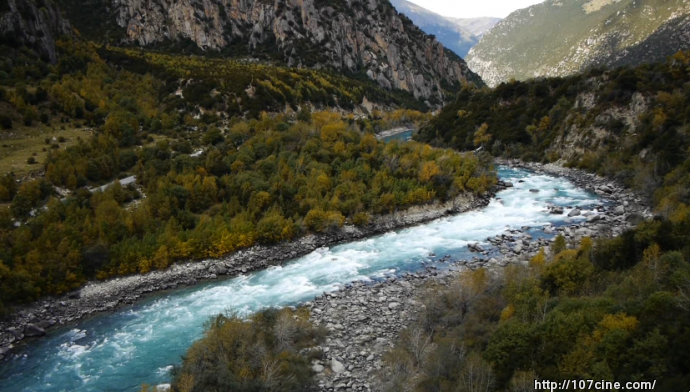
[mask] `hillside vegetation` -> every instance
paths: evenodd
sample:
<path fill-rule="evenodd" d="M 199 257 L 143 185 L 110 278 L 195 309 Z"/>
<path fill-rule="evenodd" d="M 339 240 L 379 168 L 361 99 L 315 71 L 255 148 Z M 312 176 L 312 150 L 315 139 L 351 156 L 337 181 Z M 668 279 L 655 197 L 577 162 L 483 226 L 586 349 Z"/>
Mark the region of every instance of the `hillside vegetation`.
<path fill-rule="evenodd" d="M 297 96 L 311 94 L 311 103 L 316 95 L 347 97 L 361 92 L 359 84 L 311 71 L 287 71 L 225 62 L 201 61 L 155 54 L 143 54 L 100 48 L 108 63 L 91 46 L 70 40 L 57 43 L 61 54 L 55 67 L 33 61 L 30 52 L 17 51 L 10 70 L 6 60 L 2 82 L 13 87 L 0 89 L 5 134 L 27 132 L 37 125 L 55 127 L 56 140 L 48 139 L 35 173 L 40 178 L 18 184 L 16 174 L 6 173 L 0 181 L 0 200 L 10 206 L 0 210 L 0 301 L 11 304 L 76 289 L 89 278 L 104 278 L 165 268 L 175 260 L 217 257 L 256 244 L 289 240 L 307 233 L 334 230 L 346 222 L 365 226 L 373 216 L 437 200 L 447 200 L 465 192 L 485 193 L 495 182 L 495 173 L 476 157 L 414 143 L 384 145 L 371 132 L 381 126 L 425 119 L 424 113 L 405 110 L 360 119 L 331 112 L 312 112 L 301 97 L 302 110 L 279 114 L 256 113 L 257 119 L 246 120 L 224 100 L 244 83 L 232 84 L 239 69 L 250 73 L 236 79 L 254 77 L 256 105 L 288 104 L 282 100 L 291 90 Z M 75 136 L 56 127 L 88 128 L 88 133 Z M 150 61 L 153 74 L 136 73 L 144 60 Z M 122 187 L 115 181 L 136 174 L 136 183 Z M 91 192 L 86 188 L 111 183 L 105 192 Z M 185 75 L 194 81 L 181 86 L 176 75 Z M 212 80 L 218 80 L 218 94 L 209 91 Z M 290 87 L 279 79 L 283 77 L 293 78 Z M 245 97 L 240 104 L 251 105 L 252 99 Z"/>
<path fill-rule="evenodd" d="M 532 389 L 535 378 L 555 381 L 589 379 L 626 382 L 658 380 L 655 390 L 673 391 L 689 383 L 687 348 L 690 344 L 688 293 L 690 289 L 690 192 L 690 140 L 688 136 L 690 85 L 690 53 L 678 52 L 664 63 L 608 70 L 594 69 L 578 76 L 503 83 L 493 90 L 467 89 L 420 133 L 421 140 L 462 150 L 482 148 L 497 156 L 563 164 L 605 175 L 637 190 L 652 203 L 658 216 L 617 238 L 597 242 L 585 238 L 579 246 L 568 250 L 562 237 L 532 259 L 528 266 L 511 266 L 495 277 L 482 269 L 464 274 L 450 287 L 433 287 L 426 299 L 426 308 L 420 323 L 403 335 L 388 359 L 389 371 L 382 375 L 389 390 L 400 390 L 404 384 L 417 391 L 450 391 L 452 386 L 515 391 Z M 428 342 L 422 351 L 418 342 Z"/>
<path fill-rule="evenodd" d="M 690 50 L 690 5 L 683 0 L 548 0 L 542 3 L 514 12 L 489 31 L 467 56 L 468 65 L 491 87 L 513 79 L 524 80 L 541 76 L 553 77 L 571 75 L 598 66 L 636 65 L 660 61 L 680 50 Z"/>
<path fill-rule="evenodd" d="M 690 180 L 690 141 L 688 134 L 690 115 L 687 104 L 690 94 L 690 53 L 679 52 L 664 63 L 609 70 L 595 69 L 581 75 L 565 78 L 551 78 L 501 84 L 494 90 L 465 89 L 454 103 L 447 106 L 419 135 L 419 140 L 438 146 L 448 146 L 463 150 L 483 147 L 494 155 L 533 161 L 555 162 L 592 171 L 617 180 L 636 190 L 652 202 L 657 212 L 666 218 L 680 220 L 686 219 L 689 211 L 690 195 L 687 191 Z"/>
<path fill-rule="evenodd" d="M 311 122 L 293 122 L 283 117 L 265 117 L 249 122 L 235 122 L 225 135 L 213 126 L 202 134 L 178 138 L 176 142 L 164 141 L 133 150 L 121 147 L 114 131 L 105 126 L 92 137 L 64 150 L 52 151 L 45 164 L 46 178 L 16 186 L 11 174 L 2 181 L 4 196 L 12 201 L 11 210 L 2 209 L 1 299 L 6 302 L 32 299 L 47 293 L 61 293 L 76 288 L 89 277 L 103 278 L 164 268 L 177 259 L 217 257 L 257 243 L 270 243 L 288 240 L 308 232 L 321 232 L 340 227 L 345 222 L 366 226 L 372 216 L 439 199 L 445 200 L 465 192 L 485 193 L 495 181 L 495 175 L 472 155 L 464 155 L 415 143 L 385 145 L 370 134 L 360 134 L 356 125 L 341 121 L 339 115 L 317 112 Z M 125 174 L 136 174 L 139 188 L 114 185 L 103 193 L 90 193 L 79 184 L 106 178 L 116 179 Z M 76 190 L 63 201 L 51 197 L 54 185 Z M 195 139 L 201 141 L 205 153 L 197 157 L 190 156 Z M 31 219 L 32 210 L 47 202 L 46 209 Z M 13 227 L 11 217 L 28 222 L 18 228 Z"/>
<path fill-rule="evenodd" d="M 578 247 L 567 250 L 564 237 L 559 237 L 550 248 L 542 251 L 526 265 L 512 265 L 495 275 L 484 269 L 464 272 L 448 286 L 431 286 L 423 301 L 425 306 L 417 323 L 405 330 L 385 359 L 386 365 L 382 378 L 385 391 L 534 391 L 534 381 L 601 380 L 621 382 L 655 382 L 655 391 L 676 391 L 688 384 L 690 371 L 687 348 L 690 344 L 690 303 L 688 297 L 690 278 L 688 222 L 676 223 L 655 221 L 646 223 L 619 238 L 594 243 L 586 237 Z M 587 382 L 582 384 L 584 390 L 591 389 Z"/>

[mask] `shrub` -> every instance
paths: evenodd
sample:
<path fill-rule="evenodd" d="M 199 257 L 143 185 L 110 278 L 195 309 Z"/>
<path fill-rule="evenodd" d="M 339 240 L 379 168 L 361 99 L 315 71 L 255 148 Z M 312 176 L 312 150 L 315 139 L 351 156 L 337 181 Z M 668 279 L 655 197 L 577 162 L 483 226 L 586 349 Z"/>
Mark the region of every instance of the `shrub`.
<path fill-rule="evenodd" d="M 309 315 L 307 311 L 286 309 L 281 310 L 269 309 L 253 315 L 249 320 L 244 320 L 235 315 L 213 317 L 207 322 L 204 336 L 190 347 L 181 366 L 173 370 L 173 390 L 192 392 L 230 390 L 235 391 L 311 391 L 315 386 L 309 357 L 299 354 L 299 349 L 312 346 L 323 340 L 323 332 L 317 329 L 308 321 Z"/>
<path fill-rule="evenodd" d="M 1 125 L 3 129 L 7 129 L 8 130 L 13 128 L 13 123 L 12 118 L 6 115 L 0 115 L 0 127 Z"/>
<path fill-rule="evenodd" d="M 310 108 L 306 106 L 304 106 L 299 112 L 297 116 L 297 119 L 302 122 L 311 123 L 312 119 L 312 116 Z"/>
<path fill-rule="evenodd" d="M 36 161 L 34 157 L 32 156 L 27 159 L 27 164 L 32 165 L 36 163 Z"/>

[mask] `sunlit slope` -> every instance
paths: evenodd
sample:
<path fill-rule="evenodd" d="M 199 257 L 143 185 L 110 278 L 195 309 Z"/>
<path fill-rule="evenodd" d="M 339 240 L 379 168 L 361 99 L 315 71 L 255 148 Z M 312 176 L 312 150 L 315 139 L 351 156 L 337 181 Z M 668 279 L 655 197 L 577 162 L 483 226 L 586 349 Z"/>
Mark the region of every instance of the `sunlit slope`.
<path fill-rule="evenodd" d="M 479 74 L 487 84 L 494 86 L 512 78 L 523 80 L 539 76 L 562 76 L 572 74 L 592 66 L 629 64 L 634 65 L 644 62 L 660 61 L 679 50 L 690 47 L 690 23 L 688 19 L 690 4 L 682 0 L 575 0 L 569 1 L 549 0 L 543 3 L 515 12 L 495 26 L 468 55 L 467 60 L 471 69 Z"/>

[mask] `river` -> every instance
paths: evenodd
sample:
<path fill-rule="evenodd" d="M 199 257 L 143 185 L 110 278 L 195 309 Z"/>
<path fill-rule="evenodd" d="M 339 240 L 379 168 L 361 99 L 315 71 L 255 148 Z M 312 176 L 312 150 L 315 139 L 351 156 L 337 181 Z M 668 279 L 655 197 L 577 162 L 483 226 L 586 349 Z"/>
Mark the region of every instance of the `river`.
<path fill-rule="evenodd" d="M 402 142 L 407 141 L 411 139 L 414 132 L 414 130 L 413 129 L 410 129 L 388 136 L 382 138 L 381 140 L 385 142 L 393 141 L 394 140 L 398 140 Z"/>
<path fill-rule="evenodd" d="M 561 225 L 565 216 L 550 215 L 545 209 L 548 203 L 566 207 L 565 214 L 572 207 L 589 207 L 604 203 L 597 196 L 573 185 L 568 180 L 514 169 L 501 168 L 498 173 L 503 180 L 513 182 L 515 187 L 499 192 L 491 203 L 484 208 L 371 238 L 318 250 L 310 254 L 276 267 L 244 276 L 205 283 L 193 287 L 158 294 L 113 313 L 96 315 L 75 325 L 53 329 L 48 336 L 29 345 L 20 352 L 20 357 L 0 364 L 0 390 L 9 392 L 32 391 L 137 391 L 141 383 L 155 384 L 169 382 L 171 365 L 180 363 L 180 357 L 195 339 L 201 337 L 204 322 L 211 316 L 225 311 L 252 312 L 265 307 L 291 305 L 310 300 L 321 293 L 336 290 L 343 285 L 355 281 L 372 280 L 393 274 L 418 271 L 446 254 L 458 258 L 472 258 L 466 245 L 478 241 L 490 248 L 486 238 L 502 233 L 508 228 L 533 227 L 529 232 L 535 237 L 547 237 L 541 229 L 547 224 Z M 445 264 L 438 262 L 438 269 L 447 268 Z M 529 189 L 540 189 L 537 194 Z"/>

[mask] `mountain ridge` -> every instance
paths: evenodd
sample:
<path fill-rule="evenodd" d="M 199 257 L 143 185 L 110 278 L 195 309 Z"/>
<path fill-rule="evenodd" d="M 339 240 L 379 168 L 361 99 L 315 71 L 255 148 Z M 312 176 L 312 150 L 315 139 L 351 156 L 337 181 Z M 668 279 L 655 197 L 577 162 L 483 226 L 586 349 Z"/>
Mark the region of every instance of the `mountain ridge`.
<path fill-rule="evenodd" d="M 443 46 L 439 41 L 420 30 L 407 18 L 398 14 L 388 0 L 342 0 L 327 2 L 322 0 L 276 1 L 250 0 L 164 0 L 156 3 L 139 0 L 88 0 L 84 2 L 73 0 L 62 0 L 67 15 L 86 37 L 117 45 L 128 44 L 154 48 L 161 45 L 180 45 L 195 46 L 205 51 L 216 51 L 227 57 L 262 57 L 289 67 L 306 68 L 332 68 L 342 73 L 370 78 L 385 88 L 405 90 L 433 105 L 439 105 L 465 82 L 482 85 L 481 79 L 469 70 L 465 62 Z M 98 18 L 84 18 L 83 11 L 86 7 Z"/>
<path fill-rule="evenodd" d="M 421 6 L 406 0 L 392 0 L 391 3 L 399 12 L 404 14 L 409 18 L 421 29 L 427 33 L 433 35 L 447 47 L 461 57 L 466 56 L 470 49 L 479 42 L 479 38 L 456 22 L 452 21 L 448 18 L 433 12 Z"/>
<path fill-rule="evenodd" d="M 488 85 L 495 86 L 512 78 L 520 80 L 543 76 L 549 77 L 571 75 L 593 67 L 603 66 L 636 65 L 641 63 L 662 61 L 679 50 L 690 50 L 690 5 L 682 0 L 575 0 L 567 2 L 559 0 L 548 0 L 543 3 L 516 11 L 492 28 L 470 52 L 467 57 L 468 65 L 483 78 Z"/>
<path fill-rule="evenodd" d="M 488 31 L 499 22 L 503 19 L 502 18 L 492 17 L 459 18 L 449 17 L 445 17 L 449 20 L 458 25 L 462 28 L 468 31 L 473 34 L 477 37 L 481 39 L 484 35 Z"/>

